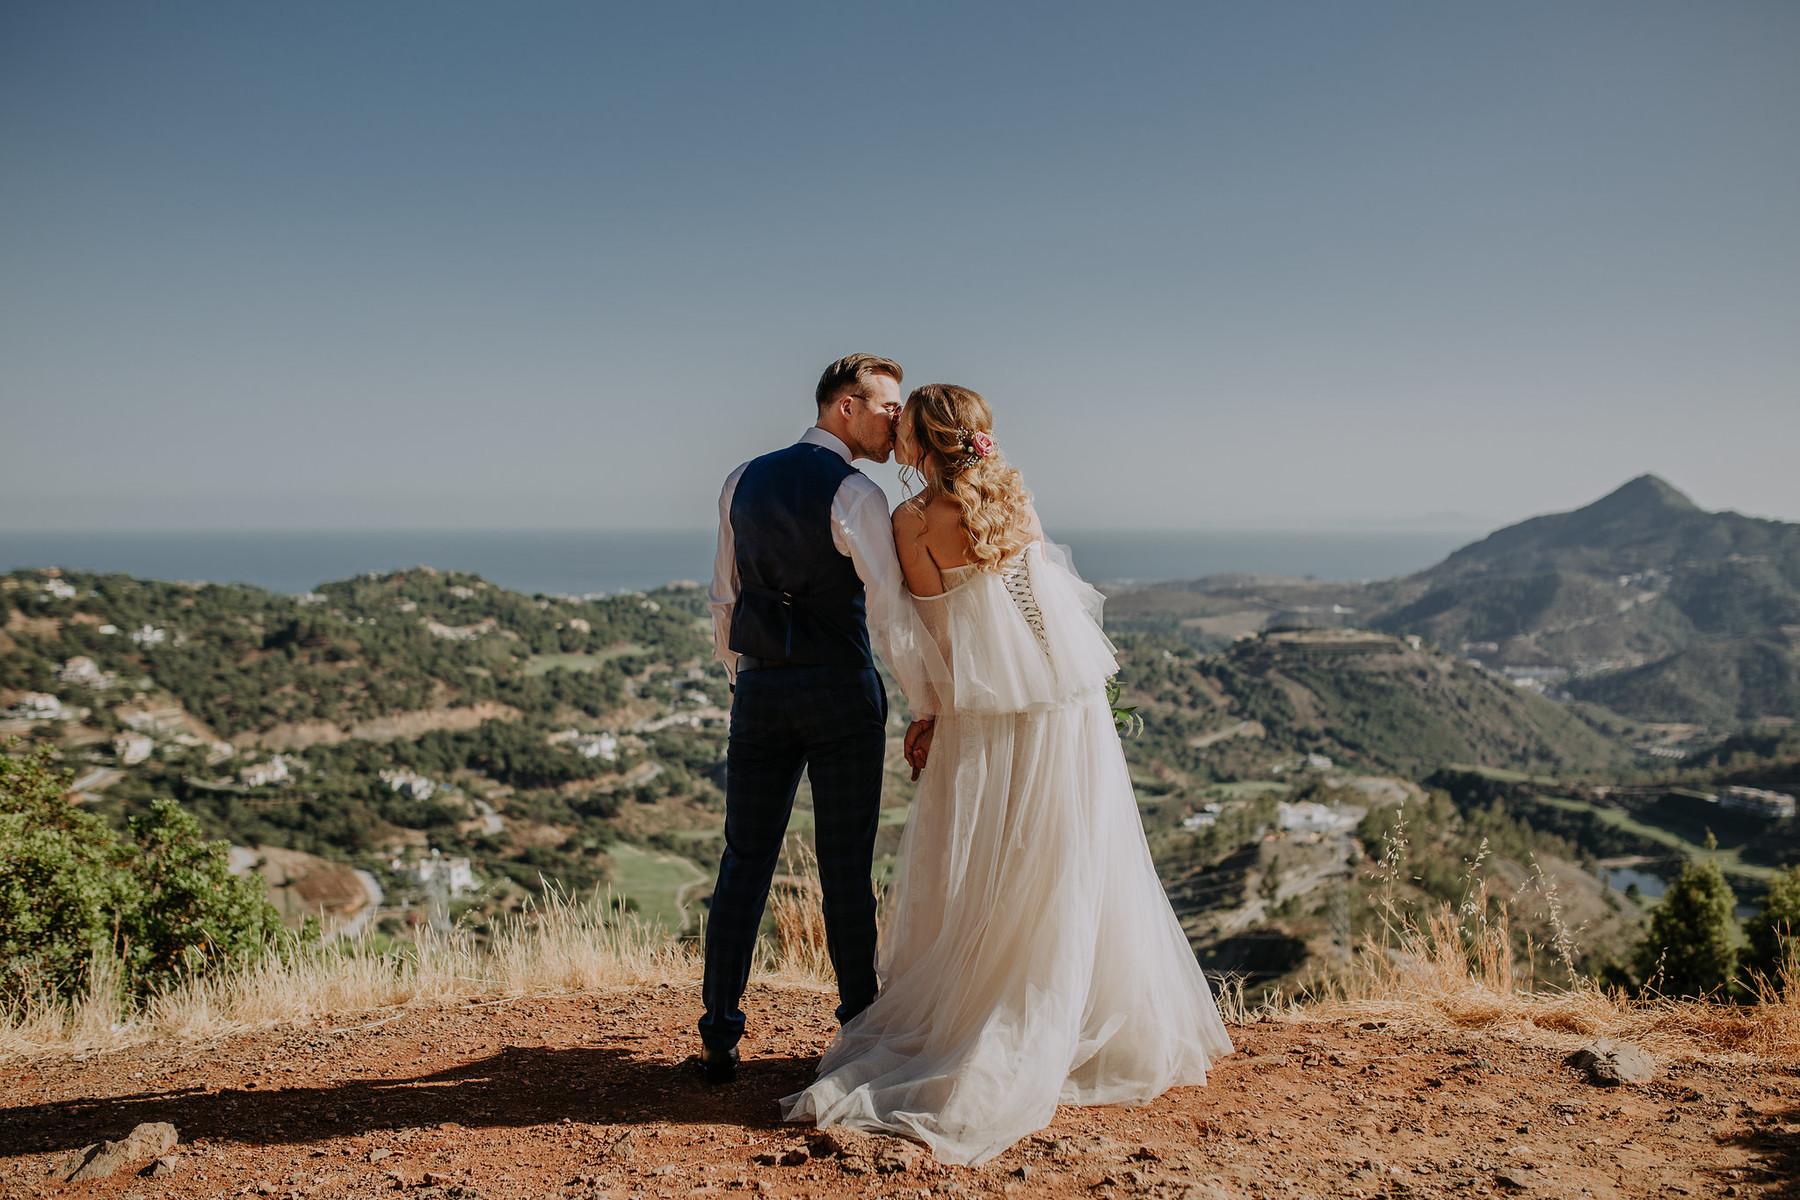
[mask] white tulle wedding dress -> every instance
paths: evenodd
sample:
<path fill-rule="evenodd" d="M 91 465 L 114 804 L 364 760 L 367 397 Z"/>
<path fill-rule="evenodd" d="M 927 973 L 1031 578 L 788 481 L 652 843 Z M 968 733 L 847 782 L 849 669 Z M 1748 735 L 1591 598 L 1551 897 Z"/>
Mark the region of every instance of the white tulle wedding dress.
<path fill-rule="evenodd" d="M 907 663 L 901 676 L 932 678 L 939 721 L 899 854 L 880 955 L 881 990 L 873 1005 L 844 1026 L 823 1057 L 816 1083 L 781 1102 L 785 1119 L 895 1132 L 922 1141 L 945 1163 L 980 1164 L 1050 1122 L 1058 1104 L 1139 1104 L 1177 1085 L 1203 1084 L 1209 1063 L 1233 1050 L 1209 988 L 1155 874 L 1103 685 L 1117 663 L 1098 622 L 1101 596 L 1073 574 L 1059 548 L 1038 543 L 997 574 L 966 567 L 943 571 L 944 595 L 914 601 L 926 635 L 895 651 L 932 660 Z"/>

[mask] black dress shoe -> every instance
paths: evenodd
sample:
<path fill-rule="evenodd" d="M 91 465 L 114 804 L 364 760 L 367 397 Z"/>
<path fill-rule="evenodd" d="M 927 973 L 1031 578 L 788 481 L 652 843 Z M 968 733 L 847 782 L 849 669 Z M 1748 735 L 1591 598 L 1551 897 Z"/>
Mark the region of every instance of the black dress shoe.
<path fill-rule="evenodd" d="M 710 1083 L 717 1084 L 729 1083 L 735 1081 L 740 1054 L 735 1046 L 722 1051 L 703 1046 L 700 1052 L 699 1061 L 706 1080 Z"/>

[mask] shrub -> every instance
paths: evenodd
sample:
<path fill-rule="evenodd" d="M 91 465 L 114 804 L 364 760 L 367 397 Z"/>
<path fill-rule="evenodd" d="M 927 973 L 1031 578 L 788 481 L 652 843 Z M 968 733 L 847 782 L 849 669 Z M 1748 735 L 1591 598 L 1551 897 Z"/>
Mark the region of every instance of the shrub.
<path fill-rule="evenodd" d="M 83 990 L 95 954 L 117 954 L 126 983 L 137 995 L 164 987 L 181 977 L 252 957 L 280 930 L 279 917 L 257 877 L 235 877 L 228 871 L 228 843 L 200 841 L 200 824 L 172 800 L 156 801 L 149 817 L 133 818 L 128 838 L 121 841 L 101 818 L 80 808 L 68 796 L 70 772 L 54 769 L 54 750 L 46 746 L 23 755 L 0 754 L 0 1001 L 14 1002 L 38 992 L 70 997 Z"/>
<path fill-rule="evenodd" d="M 40 988 L 66 995 L 80 989 L 93 954 L 110 944 L 116 918 L 134 899 L 133 879 L 126 868 L 127 853 L 103 819 L 76 806 L 66 797 L 72 773 L 53 768 L 54 750 L 44 747 L 22 756 L 0 753 L 0 973 L 0 998 L 10 1002 Z"/>
<path fill-rule="evenodd" d="M 258 875 L 233 876 L 228 867 L 228 842 L 201 842 L 199 822 L 172 800 L 156 800 L 150 816 L 130 819 L 131 865 L 136 887 L 135 904 L 121 921 L 121 949 L 129 978 L 138 991 L 161 989 L 184 975 L 251 958 L 281 932 L 280 919 Z"/>

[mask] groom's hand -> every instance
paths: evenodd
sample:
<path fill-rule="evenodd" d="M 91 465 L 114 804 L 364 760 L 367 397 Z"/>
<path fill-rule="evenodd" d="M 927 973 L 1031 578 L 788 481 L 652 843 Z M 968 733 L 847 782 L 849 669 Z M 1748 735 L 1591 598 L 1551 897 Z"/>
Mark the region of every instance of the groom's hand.
<path fill-rule="evenodd" d="M 935 718 L 913 720 L 909 726 L 904 739 L 904 755 L 908 764 L 912 769 L 912 780 L 917 781 L 927 762 L 935 725 Z"/>

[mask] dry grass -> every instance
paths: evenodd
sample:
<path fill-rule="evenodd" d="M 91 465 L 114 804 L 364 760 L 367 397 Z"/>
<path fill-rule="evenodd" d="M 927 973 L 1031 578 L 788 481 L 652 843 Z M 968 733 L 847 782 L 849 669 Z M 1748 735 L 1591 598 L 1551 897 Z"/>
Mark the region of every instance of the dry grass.
<path fill-rule="evenodd" d="M 1365 946 L 1347 973 L 1288 1000 L 1277 998 L 1263 1008 L 1271 1016 L 1289 1019 L 1378 1019 L 1510 1033 L 1569 1048 L 1598 1037 L 1633 1040 L 1669 1055 L 1745 1054 L 1766 1059 L 1800 1060 L 1800 954 L 1791 956 L 1779 979 L 1762 983 L 1758 1003 L 1746 1005 L 1645 994 L 1634 997 L 1583 979 L 1565 988 L 1524 990 L 1512 985 L 1512 971 L 1505 957 L 1484 946 L 1472 954 L 1457 940 L 1453 911 L 1446 907 L 1397 947 Z"/>
<path fill-rule="evenodd" d="M 135 1006 L 125 1002 L 110 958 L 97 959 L 89 992 L 75 1002 L 41 1001 L 0 1015 L 0 1062 L 55 1053 L 98 1051 L 163 1039 L 204 1040 L 287 1023 L 345 1028 L 389 1010 L 653 985 L 698 986 L 702 963 L 700 949 L 616 909 L 607 895 L 580 901 L 553 894 L 532 909 L 504 921 L 485 944 L 461 933 L 425 938 L 399 952 L 376 953 L 365 943 L 333 943 L 322 946 L 289 945 L 242 969 L 196 979 Z M 784 901 L 795 911 L 776 914 L 781 940 L 760 945 L 755 972 L 766 981 L 817 987 L 834 987 L 823 951 L 823 925 L 815 893 L 800 889 Z"/>
<path fill-rule="evenodd" d="M 1418 919 L 1397 900 L 1405 846 L 1389 845 L 1377 869 L 1379 891 L 1370 897 L 1382 919 L 1380 935 L 1368 937 L 1347 968 L 1287 998 L 1276 996 L 1256 1012 L 1279 1019 L 1380 1019 L 1436 1027 L 1479 1028 L 1570 1048 L 1596 1038 L 1630 1039 L 1669 1056 L 1743 1054 L 1767 1059 L 1800 1060 L 1800 945 L 1792 946 L 1778 978 L 1760 980 L 1756 1004 L 1736 1004 L 1717 999 L 1680 999 L 1649 991 L 1633 996 L 1577 974 L 1575 936 L 1562 923 L 1553 885 L 1539 873 L 1537 882 L 1547 889 L 1552 934 L 1549 946 L 1567 976 L 1563 986 L 1521 985 L 1516 972 L 1508 905 L 1491 897 L 1477 869 L 1486 850 L 1468 865 L 1465 899 L 1458 907 L 1444 904 Z"/>
<path fill-rule="evenodd" d="M 786 846 L 786 874 L 778 878 L 769 898 L 769 910 L 776 927 L 775 956 L 782 970 L 822 980 L 835 978 L 829 957 L 816 854 L 809 843 L 793 838 Z"/>
<path fill-rule="evenodd" d="M 376 953 L 360 943 L 288 948 L 240 971 L 197 980 L 131 1009 L 122 1002 L 117 975 L 98 962 L 91 993 L 77 1003 L 40 1003 L 0 1016 L 0 1061 L 113 1048 L 162 1039 L 203 1040 L 286 1023 L 348 1029 L 390 1010 L 644 986 L 697 986 L 701 972 L 701 950 L 617 910 L 607 895 L 580 901 L 556 895 L 499 926 L 487 944 L 458 934 L 422 941 L 398 953 Z M 1226 1021 L 1372 1019 L 1485 1030 L 1571 1048 L 1595 1037 L 1629 1038 L 1668 1056 L 1744 1055 L 1800 1061 L 1800 947 L 1791 954 L 1779 979 L 1764 982 L 1756 1005 L 1625 995 L 1575 975 L 1573 938 L 1559 928 L 1551 945 L 1567 968 L 1568 984 L 1554 989 L 1520 984 L 1515 972 L 1507 905 L 1491 899 L 1470 863 L 1468 898 L 1459 906 L 1444 905 L 1420 922 L 1396 900 L 1401 854 L 1392 847 L 1382 861 L 1389 874 L 1374 900 L 1384 922 L 1344 969 L 1294 995 L 1253 1003 L 1239 981 L 1226 980 L 1217 1000 Z M 756 970 L 764 981 L 832 989 L 816 866 L 807 847 L 795 846 L 769 902 L 777 937 L 760 945 Z"/>

